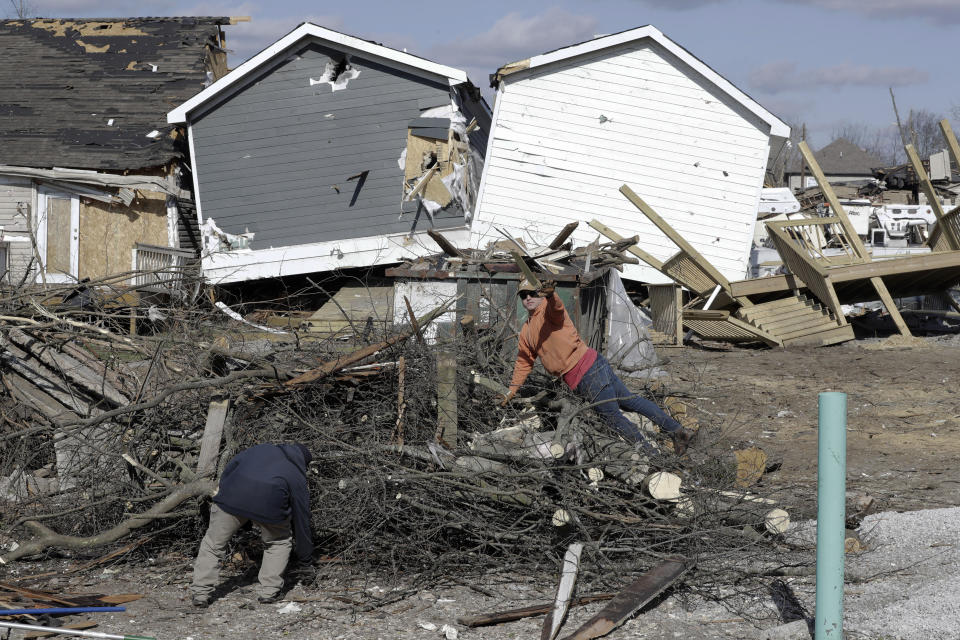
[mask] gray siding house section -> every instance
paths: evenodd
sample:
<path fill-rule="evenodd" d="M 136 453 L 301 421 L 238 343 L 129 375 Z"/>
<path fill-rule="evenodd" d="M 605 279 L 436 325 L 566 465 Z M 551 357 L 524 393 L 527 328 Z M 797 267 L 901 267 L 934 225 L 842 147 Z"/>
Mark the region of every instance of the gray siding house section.
<path fill-rule="evenodd" d="M 199 194 L 204 220 L 212 218 L 220 229 L 229 233 L 255 232 L 254 245 L 256 249 L 463 226 L 464 214 L 455 204 L 431 217 L 415 202 L 400 203 L 404 173 L 398 162 L 406 146 L 408 123 L 428 108 L 451 103 L 449 85 L 400 71 L 353 54 L 348 64 L 360 74 L 347 81 L 346 87 L 334 92 L 328 82 L 319 81 L 330 64 L 342 64 L 343 53 L 314 42 L 278 59 L 279 63 L 192 117 L 192 130 Z"/>

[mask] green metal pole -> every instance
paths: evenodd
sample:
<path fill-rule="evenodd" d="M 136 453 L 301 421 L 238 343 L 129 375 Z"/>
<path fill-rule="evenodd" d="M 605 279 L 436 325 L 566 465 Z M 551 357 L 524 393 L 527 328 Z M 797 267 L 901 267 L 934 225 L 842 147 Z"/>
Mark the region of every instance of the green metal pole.
<path fill-rule="evenodd" d="M 843 640 L 843 598 L 844 576 L 846 438 L 846 394 L 841 392 L 825 392 L 819 394 L 818 465 L 818 495 L 815 636 L 816 640 Z"/>

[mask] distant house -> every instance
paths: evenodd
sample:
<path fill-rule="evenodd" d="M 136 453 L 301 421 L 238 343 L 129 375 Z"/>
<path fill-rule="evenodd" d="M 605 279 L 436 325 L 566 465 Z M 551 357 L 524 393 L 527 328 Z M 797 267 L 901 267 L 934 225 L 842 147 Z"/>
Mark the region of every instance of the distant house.
<path fill-rule="evenodd" d="M 169 112 L 168 122 L 188 126 L 198 218 L 206 241 L 202 262 L 205 276 L 213 282 L 226 283 L 394 262 L 439 250 L 424 232 L 440 228 L 455 243 L 469 239 L 468 223 L 480 177 L 490 117 L 489 110 L 463 71 L 305 22 L 214 84 Z"/>
<path fill-rule="evenodd" d="M 186 99 L 226 72 L 222 26 L 231 22 L 228 18 L 173 18 L 0 20 L 0 45 L 4 58 L 0 70 L 0 258 L 4 283 L 16 285 L 22 282 L 71 282 L 126 273 L 146 259 L 151 266 L 168 266 L 196 249 L 177 250 L 189 242 L 189 227 L 179 224 L 183 203 L 189 207 L 189 192 L 179 185 L 186 145 L 180 129 L 166 124 L 165 115 L 169 107 Z"/>
<path fill-rule="evenodd" d="M 501 67 L 492 80 L 498 95 L 473 230 L 474 244 L 500 238 L 494 227 L 505 228 L 530 243 L 545 244 L 568 222 L 598 219 L 625 236 L 640 234 L 640 247 L 662 260 L 676 253 L 677 247 L 617 191 L 625 182 L 729 279 L 740 278 L 746 273 L 771 137 L 789 137 L 788 126 L 696 57 L 650 25 L 552 51 Z M 665 282 L 663 275 L 644 264 L 625 267 L 624 277 L 647 282 Z M 596 233 L 582 223 L 573 237 L 583 243 L 596 239 Z"/>
<path fill-rule="evenodd" d="M 837 184 L 870 180 L 874 178 L 873 169 L 884 167 L 881 159 L 843 138 L 838 138 L 813 154 L 828 181 L 832 184 Z M 787 169 L 784 176 L 788 187 L 794 190 L 816 186 L 816 182 L 808 167 L 802 167 L 802 159 L 799 155 Z"/>

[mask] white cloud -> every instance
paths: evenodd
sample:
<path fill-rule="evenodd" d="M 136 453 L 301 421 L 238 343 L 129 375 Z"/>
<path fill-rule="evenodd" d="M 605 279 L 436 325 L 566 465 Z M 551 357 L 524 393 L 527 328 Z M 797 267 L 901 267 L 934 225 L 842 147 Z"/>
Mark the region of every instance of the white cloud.
<path fill-rule="evenodd" d="M 775 61 L 757 68 L 749 74 L 750 87 L 773 94 L 784 91 L 850 87 L 855 86 L 878 86 L 882 87 L 903 86 L 925 83 L 928 79 L 928 73 L 915 67 L 897 66 L 878 67 L 845 63 L 837 65 L 802 70 L 798 70 L 794 62 L 786 61 Z"/>
<path fill-rule="evenodd" d="M 432 46 L 426 52 L 427 57 L 441 63 L 457 67 L 471 66 L 475 68 L 484 68 L 488 74 L 506 63 L 525 58 L 553 49 L 591 39 L 597 32 L 597 20 L 591 16 L 579 15 L 554 7 L 536 15 L 526 16 L 518 12 L 513 12 L 499 19 L 487 31 Z"/>

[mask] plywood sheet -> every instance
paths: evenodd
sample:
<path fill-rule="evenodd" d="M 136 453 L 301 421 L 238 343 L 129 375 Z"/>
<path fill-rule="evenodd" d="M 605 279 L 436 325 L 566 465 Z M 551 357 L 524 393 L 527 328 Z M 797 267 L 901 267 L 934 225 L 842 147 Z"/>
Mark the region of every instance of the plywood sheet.
<path fill-rule="evenodd" d="M 94 279 L 131 270 L 132 251 L 137 243 L 168 246 L 166 198 L 163 194 L 138 192 L 138 197 L 134 199 L 129 207 L 120 204 L 112 205 L 97 201 L 82 199 L 80 205 L 79 238 L 79 279 L 87 277 Z"/>

